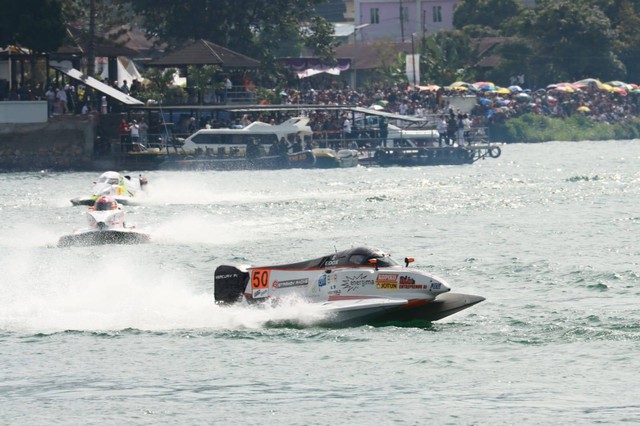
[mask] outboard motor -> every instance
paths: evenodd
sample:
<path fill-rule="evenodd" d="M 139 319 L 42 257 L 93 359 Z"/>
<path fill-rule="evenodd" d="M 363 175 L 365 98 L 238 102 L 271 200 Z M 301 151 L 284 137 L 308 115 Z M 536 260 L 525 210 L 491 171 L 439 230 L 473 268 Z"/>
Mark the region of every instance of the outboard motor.
<path fill-rule="evenodd" d="M 230 304 L 237 302 L 239 300 L 245 289 L 249 279 L 249 273 L 245 270 L 240 269 L 234 266 L 226 265 L 221 265 L 215 269 L 214 286 L 214 295 L 215 301 L 219 303 Z"/>

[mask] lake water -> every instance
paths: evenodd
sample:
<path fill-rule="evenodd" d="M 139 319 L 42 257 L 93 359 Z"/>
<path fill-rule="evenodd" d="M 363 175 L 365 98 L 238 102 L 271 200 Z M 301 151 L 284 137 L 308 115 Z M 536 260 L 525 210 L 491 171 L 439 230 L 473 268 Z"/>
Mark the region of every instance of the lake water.
<path fill-rule="evenodd" d="M 71 207 L 70 198 L 88 194 L 94 173 L 0 173 L 0 425 L 90 424 L 419 425 L 640 423 L 640 141 L 571 142 L 503 146 L 502 156 L 466 166 L 233 172 L 148 172 L 149 192 L 145 205 L 127 208 L 127 222 L 153 234 L 149 245 L 56 249 L 57 238 L 84 224 L 84 207 Z M 382 248 L 397 258 L 415 257 L 414 266 L 445 278 L 455 292 L 483 295 L 486 301 L 439 322 L 380 327 L 324 328 L 315 325 L 320 315 L 302 301 L 277 308 L 217 307 L 213 300 L 213 271 L 218 264 L 271 264 L 314 258 L 360 244 Z"/>

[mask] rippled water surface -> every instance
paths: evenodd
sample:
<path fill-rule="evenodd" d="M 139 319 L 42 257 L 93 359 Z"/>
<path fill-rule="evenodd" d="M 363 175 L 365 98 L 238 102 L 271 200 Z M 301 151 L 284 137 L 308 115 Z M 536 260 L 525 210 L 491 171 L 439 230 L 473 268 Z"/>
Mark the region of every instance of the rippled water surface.
<path fill-rule="evenodd" d="M 0 173 L 0 424 L 276 424 L 299 425 L 356 424 L 576 424 L 640 422 L 640 312 L 640 141 L 611 141 L 504 146 L 502 156 L 468 166 L 236 172 L 149 172 L 149 194 L 143 205 L 127 209 L 128 221 L 153 234 L 151 245 L 56 249 L 57 238 L 84 224 L 83 208 L 70 206 L 69 199 L 88 194 L 94 173 Z M 217 265 L 283 263 L 317 257 L 358 244 L 380 247 L 398 258 L 415 256 L 415 266 L 445 278 L 456 292 L 483 295 L 487 301 L 439 322 L 332 329 L 315 326 L 321 318 L 312 306 L 294 302 L 278 308 L 218 307 L 213 302 L 213 271 Z"/>

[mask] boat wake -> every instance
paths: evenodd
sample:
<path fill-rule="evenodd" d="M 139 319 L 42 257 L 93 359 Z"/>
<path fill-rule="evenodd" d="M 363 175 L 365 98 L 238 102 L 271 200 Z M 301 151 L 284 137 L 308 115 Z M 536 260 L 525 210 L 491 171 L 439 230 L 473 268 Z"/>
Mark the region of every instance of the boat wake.
<path fill-rule="evenodd" d="M 275 307 L 264 306 L 258 307 L 243 305 L 224 307 L 215 304 L 213 292 L 200 289 L 184 275 L 159 268 L 143 267 L 130 265 L 126 274 L 114 266 L 113 259 L 96 268 L 94 263 L 90 267 L 88 262 L 60 259 L 55 264 L 37 265 L 31 257 L 31 251 L 27 250 L 13 256 L 10 261 L 0 260 L 0 268 L 5 272 L 0 284 L 0 330 L 24 334 L 53 333 L 67 331 L 116 331 L 130 329 L 157 331 L 210 329 L 214 330 L 231 329 L 260 329 L 294 319 L 299 324 L 310 325 L 322 319 L 322 313 L 313 309 L 306 303 L 293 300 Z"/>

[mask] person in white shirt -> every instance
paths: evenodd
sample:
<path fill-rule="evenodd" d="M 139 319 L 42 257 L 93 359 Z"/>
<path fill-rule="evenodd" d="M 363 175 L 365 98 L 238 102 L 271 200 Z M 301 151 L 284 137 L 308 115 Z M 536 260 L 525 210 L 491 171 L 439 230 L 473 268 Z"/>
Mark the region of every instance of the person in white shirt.
<path fill-rule="evenodd" d="M 345 119 L 343 123 L 343 129 L 344 137 L 346 138 L 350 138 L 351 136 L 351 122 L 347 116 L 345 116 Z"/>
<path fill-rule="evenodd" d="M 136 143 L 134 142 L 138 142 L 139 138 L 139 126 L 136 120 L 133 120 L 129 127 L 130 128 L 131 136 L 131 142 Z"/>
<path fill-rule="evenodd" d="M 442 147 L 446 145 L 447 145 L 448 140 L 447 133 L 447 121 L 444 115 L 441 115 L 439 120 L 438 123 L 437 129 L 439 134 L 439 146 Z"/>

